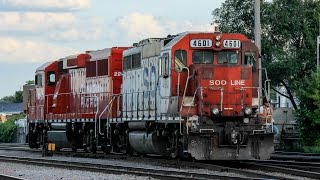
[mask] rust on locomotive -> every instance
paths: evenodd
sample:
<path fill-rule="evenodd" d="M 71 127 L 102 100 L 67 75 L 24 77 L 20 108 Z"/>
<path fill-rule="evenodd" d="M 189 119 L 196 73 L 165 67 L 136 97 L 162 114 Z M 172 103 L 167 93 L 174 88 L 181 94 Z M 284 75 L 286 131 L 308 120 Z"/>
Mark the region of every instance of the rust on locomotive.
<path fill-rule="evenodd" d="M 265 124 L 255 115 L 260 106 L 262 94 L 260 93 L 258 64 L 259 52 L 257 46 L 242 34 L 199 32 L 186 32 L 180 34 L 159 38 L 149 38 L 136 43 L 131 47 L 116 47 L 95 51 L 88 51 L 82 54 L 70 56 L 44 64 L 36 70 L 36 85 L 34 89 L 29 90 L 28 106 L 27 110 L 29 127 L 29 147 L 37 147 L 50 142 L 55 143 L 58 150 L 68 146 L 74 150 L 81 149 L 93 152 L 97 151 L 148 154 L 160 154 L 173 157 L 186 156 L 201 160 L 268 159 L 273 150 L 273 134 L 270 124 Z"/>

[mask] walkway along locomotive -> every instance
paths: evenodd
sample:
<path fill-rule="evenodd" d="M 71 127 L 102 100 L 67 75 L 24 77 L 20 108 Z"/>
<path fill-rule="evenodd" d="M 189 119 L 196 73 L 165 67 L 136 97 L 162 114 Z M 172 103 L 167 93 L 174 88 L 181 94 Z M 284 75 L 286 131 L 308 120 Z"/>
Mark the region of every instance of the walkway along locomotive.
<path fill-rule="evenodd" d="M 250 40 L 240 34 L 197 32 L 186 32 L 164 38 L 149 38 L 136 43 L 131 47 L 115 47 L 71 56 L 47 63 L 36 70 L 36 88 L 29 91 L 28 111 L 29 133 L 29 147 L 36 148 L 48 142 L 54 142 L 57 148 L 71 147 L 74 151 L 81 148 L 87 151 L 95 152 L 100 149 L 106 152 L 117 152 L 147 154 L 158 154 L 175 157 L 182 156 L 190 156 L 198 160 L 268 159 L 273 149 L 273 134 L 265 123 L 254 116 L 261 103 L 261 88 L 259 88 L 258 49 Z"/>

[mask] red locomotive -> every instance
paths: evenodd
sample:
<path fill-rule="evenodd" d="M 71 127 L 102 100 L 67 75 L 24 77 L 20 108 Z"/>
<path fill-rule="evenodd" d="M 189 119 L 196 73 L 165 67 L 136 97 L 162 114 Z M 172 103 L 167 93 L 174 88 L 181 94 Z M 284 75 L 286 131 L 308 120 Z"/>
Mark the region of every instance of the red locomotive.
<path fill-rule="evenodd" d="M 198 160 L 233 159 L 268 159 L 273 149 L 273 135 L 264 124 L 255 117 L 255 112 L 261 104 L 261 88 L 259 88 L 258 49 L 251 41 L 241 34 L 194 32 L 187 32 L 164 38 L 152 38 L 143 40 L 130 47 L 116 47 L 68 57 L 45 64 L 36 70 L 36 89 L 30 90 L 28 106 L 29 142 L 30 147 L 40 147 L 43 143 L 51 142 L 55 143 L 57 148 L 71 147 L 73 150 L 82 149 L 93 152 L 100 149 L 106 152 L 117 152 L 147 154 L 158 154 L 175 157 L 180 156 L 190 156 Z"/>

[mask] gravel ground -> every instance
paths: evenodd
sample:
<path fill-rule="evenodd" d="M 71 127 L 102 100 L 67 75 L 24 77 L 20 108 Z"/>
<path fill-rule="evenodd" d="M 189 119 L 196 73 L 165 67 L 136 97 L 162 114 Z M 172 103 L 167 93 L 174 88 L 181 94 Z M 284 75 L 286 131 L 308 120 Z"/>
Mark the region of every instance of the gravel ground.
<path fill-rule="evenodd" d="M 63 169 L 49 167 L 45 167 L 26 165 L 12 163 L 0 162 L 0 174 L 4 174 L 32 180 L 42 179 L 67 180 L 75 179 L 86 180 L 98 180 L 119 179 L 128 180 L 126 179 L 141 180 L 154 179 L 154 178 L 138 176 L 130 175 L 116 175 L 83 171 Z M 212 171 L 204 169 L 200 169 L 184 168 L 182 169 L 169 167 L 165 167 L 162 165 L 157 165 L 156 160 L 153 162 L 134 162 L 121 159 L 103 159 L 83 158 L 69 157 L 61 156 L 56 154 L 52 157 L 41 157 L 41 153 L 30 152 L 20 151 L 12 151 L 0 150 L 0 155 L 16 156 L 23 157 L 29 157 L 60 160 L 68 161 L 85 162 L 102 164 L 109 165 L 107 164 L 117 165 L 147 168 L 152 168 L 156 169 L 169 170 L 194 172 L 209 173 L 230 176 L 235 176 L 239 177 L 239 175 L 232 173 Z"/>
<path fill-rule="evenodd" d="M 99 173 L 85 171 L 73 170 L 69 170 L 49 167 L 45 167 L 37 166 L 27 165 L 12 163 L 0 162 L 0 174 L 3 174 L 30 180 L 41 180 L 45 179 L 56 180 L 151 180 L 155 178 L 153 178 L 128 175 L 118 175 Z"/>
<path fill-rule="evenodd" d="M 108 174 L 85 171 L 62 169 L 57 168 L 26 165 L 13 163 L 1 162 L 0 165 L 0 174 L 4 174 L 18 177 L 33 180 L 51 179 L 56 180 L 110 180 L 151 180 L 155 178 L 131 175 L 120 175 Z M 233 173 L 221 172 L 214 171 L 203 169 L 183 168 L 175 167 L 177 168 L 170 167 L 166 167 L 162 164 L 156 162 L 156 158 L 153 162 L 148 161 L 144 162 L 144 161 L 135 162 L 122 159 L 101 159 L 85 158 L 67 157 L 55 154 L 53 157 L 41 157 L 41 153 L 39 152 L 14 151 L 0 150 L 0 155 L 16 156 L 25 157 L 29 157 L 60 160 L 69 161 L 83 162 L 103 164 L 107 165 L 110 164 L 114 165 L 127 166 L 168 170 L 195 172 L 207 173 L 231 176 L 245 177 Z M 285 178 L 310 180 L 308 178 L 304 178 L 288 175 L 275 173 Z M 270 172 L 270 174 L 275 174 L 274 172 Z"/>

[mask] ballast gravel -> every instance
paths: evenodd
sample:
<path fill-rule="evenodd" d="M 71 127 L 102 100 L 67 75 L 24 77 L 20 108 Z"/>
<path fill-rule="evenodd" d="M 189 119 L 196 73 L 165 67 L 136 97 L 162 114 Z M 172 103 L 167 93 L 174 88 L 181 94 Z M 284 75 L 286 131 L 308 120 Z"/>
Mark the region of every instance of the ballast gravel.
<path fill-rule="evenodd" d="M 153 178 L 139 176 L 125 175 L 118 175 L 98 173 L 85 171 L 63 169 L 48 167 L 35 166 L 12 163 L 0 162 L 0 174 L 3 174 L 21 178 L 23 179 L 36 180 L 152 180 Z"/>
<path fill-rule="evenodd" d="M 152 180 L 156 178 L 142 176 L 138 176 L 126 174 L 120 175 L 99 173 L 87 171 L 72 170 L 56 168 L 39 166 L 26 165 L 13 163 L 1 162 L 0 165 L 0 174 L 10 175 L 13 176 L 33 180 L 51 179 L 56 180 L 115 180 L 128 180 Z M 102 159 L 86 158 L 68 157 L 56 154 L 53 155 L 53 157 L 41 157 L 41 153 L 39 152 L 16 151 L 0 150 L 0 155 L 15 156 L 33 158 L 37 158 L 50 159 L 68 161 L 90 163 L 104 164 L 106 165 L 110 164 L 114 165 L 136 167 L 147 168 L 151 168 L 165 170 L 171 170 L 185 172 L 196 172 L 217 174 L 226 176 L 245 177 L 237 174 L 232 173 L 212 171 L 205 169 L 200 169 L 172 167 L 166 167 L 162 165 L 155 162 L 138 162 L 130 161 L 123 159 Z"/>
<path fill-rule="evenodd" d="M 38 166 L 19 164 L 14 163 L 0 162 L 0 174 L 11 175 L 9 176 L 19 177 L 23 179 L 36 180 L 48 179 L 57 180 L 152 180 L 156 178 L 142 176 L 138 176 L 126 174 L 120 175 L 101 173 L 87 171 L 73 170 L 58 168 Z M 15 156 L 33 158 L 40 159 L 38 158 L 78 162 L 103 164 L 107 165 L 109 164 L 114 165 L 134 167 L 149 168 L 165 170 L 171 170 L 185 172 L 195 172 L 215 174 L 227 176 L 231 176 L 238 177 L 246 179 L 246 177 L 241 175 L 232 173 L 224 172 L 213 171 L 205 169 L 197 169 L 186 167 L 167 167 L 160 163 L 160 164 L 155 161 L 154 162 L 146 161 L 142 161 L 136 162 L 123 159 L 104 159 L 86 158 L 68 157 L 56 154 L 52 157 L 41 157 L 41 152 L 16 151 L 0 150 L 0 155 Z M 297 177 L 293 176 L 283 175 L 284 178 L 301 179 L 301 177 Z M 304 178 L 302 179 L 306 180 L 309 178 Z"/>

